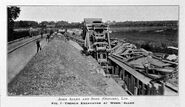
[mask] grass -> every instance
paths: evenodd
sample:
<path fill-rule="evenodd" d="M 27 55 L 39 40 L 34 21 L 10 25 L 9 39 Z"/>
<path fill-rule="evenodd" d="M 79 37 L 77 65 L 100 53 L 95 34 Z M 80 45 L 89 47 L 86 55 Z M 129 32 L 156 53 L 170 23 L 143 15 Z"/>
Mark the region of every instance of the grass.
<path fill-rule="evenodd" d="M 178 30 L 176 28 L 170 27 L 116 27 L 112 28 L 109 29 L 113 32 L 109 35 L 113 38 L 126 39 L 126 41 L 130 42 L 134 44 L 139 47 L 143 48 L 149 51 L 156 52 L 167 53 L 165 52 L 169 53 L 168 49 L 167 51 L 167 46 L 173 46 L 178 47 Z"/>

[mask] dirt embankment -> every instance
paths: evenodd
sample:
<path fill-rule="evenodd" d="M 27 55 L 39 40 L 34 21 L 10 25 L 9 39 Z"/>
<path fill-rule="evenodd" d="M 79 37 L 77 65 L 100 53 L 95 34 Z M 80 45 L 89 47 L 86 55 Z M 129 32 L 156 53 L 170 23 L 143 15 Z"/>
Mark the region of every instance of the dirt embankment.
<path fill-rule="evenodd" d="M 99 66 L 96 61 L 92 57 L 82 56 L 78 50 L 64 41 L 63 40 L 62 38 L 56 37 L 41 51 L 32 58 L 31 60 L 25 67 L 8 85 L 8 95 L 106 95 L 110 93 L 114 94 L 109 90 L 109 92 L 106 92 L 107 88 L 110 89 L 110 86 L 106 83 L 105 78 L 103 75 L 97 73 L 97 68 L 99 68 Z"/>

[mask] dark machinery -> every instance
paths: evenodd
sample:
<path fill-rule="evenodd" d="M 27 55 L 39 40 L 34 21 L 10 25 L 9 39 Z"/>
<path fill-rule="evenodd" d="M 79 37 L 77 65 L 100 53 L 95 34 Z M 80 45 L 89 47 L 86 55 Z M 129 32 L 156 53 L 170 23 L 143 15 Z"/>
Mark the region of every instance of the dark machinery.
<path fill-rule="evenodd" d="M 82 35 L 84 40 L 85 40 L 84 46 L 86 47 L 88 53 L 92 55 L 105 70 L 107 72 L 109 67 L 108 64 L 108 55 L 111 49 L 110 43 L 109 30 L 109 26 L 107 24 L 103 23 L 101 18 L 85 18 L 84 20 L 83 35 Z"/>

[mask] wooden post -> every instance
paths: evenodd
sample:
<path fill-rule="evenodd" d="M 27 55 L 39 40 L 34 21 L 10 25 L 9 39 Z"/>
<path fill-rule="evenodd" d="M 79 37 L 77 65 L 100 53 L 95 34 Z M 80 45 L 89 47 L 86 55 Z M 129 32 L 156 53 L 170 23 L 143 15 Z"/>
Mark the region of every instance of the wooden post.
<path fill-rule="evenodd" d="M 112 70 L 111 74 L 114 74 L 115 68 L 114 64 L 112 64 Z"/>
<path fill-rule="evenodd" d="M 144 91 L 145 91 L 143 82 L 142 84 L 142 95 L 146 94 L 145 93 Z"/>
<path fill-rule="evenodd" d="M 131 74 L 130 77 L 130 90 L 133 94 L 133 78 Z"/>
<path fill-rule="evenodd" d="M 161 95 L 164 95 L 165 91 L 165 82 L 162 83 Z"/>
<path fill-rule="evenodd" d="M 134 95 L 135 87 L 135 80 L 134 76 L 130 76 L 132 77 L 132 91 Z"/>
<path fill-rule="evenodd" d="M 138 89 L 135 85 L 134 88 L 134 95 L 138 95 Z"/>
<path fill-rule="evenodd" d="M 124 86 L 125 90 L 128 90 L 128 75 L 126 75 L 124 79 L 125 81 L 125 88 Z"/>
<path fill-rule="evenodd" d="M 118 67 L 117 74 L 119 78 L 120 69 L 119 65 Z"/>
<path fill-rule="evenodd" d="M 150 95 L 150 86 L 151 85 L 147 84 L 147 95 Z"/>
<path fill-rule="evenodd" d="M 129 74 L 128 78 L 129 82 L 128 80 L 129 87 L 129 91 L 132 92 L 131 89 L 132 89 L 131 86 L 132 82 L 131 84 L 131 74 Z"/>
<path fill-rule="evenodd" d="M 125 78 L 125 71 L 126 70 L 122 69 L 122 75 L 123 73 L 122 78 L 123 81 Z"/>
<path fill-rule="evenodd" d="M 119 76 L 122 80 L 122 76 L 123 72 L 122 67 L 120 70 Z"/>
<path fill-rule="evenodd" d="M 130 85 L 129 76 L 127 76 L 127 85 L 129 92 L 130 90 Z"/>
<path fill-rule="evenodd" d="M 165 86 L 163 82 L 160 87 L 159 85 L 158 87 L 158 94 L 160 95 L 164 95 L 164 86 Z"/>
<path fill-rule="evenodd" d="M 139 81 L 136 77 L 137 80 L 136 81 L 137 93 L 138 96 L 139 88 Z"/>
<path fill-rule="evenodd" d="M 151 91 L 151 95 L 156 95 L 157 93 L 156 87 L 155 87 L 153 83 L 151 83 L 152 85 Z"/>
<path fill-rule="evenodd" d="M 150 94 L 153 95 L 154 95 L 154 85 L 155 84 L 151 83 L 152 86 L 151 87 Z"/>
<path fill-rule="evenodd" d="M 157 90 L 155 86 L 154 87 L 154 95 L 157 95 Z"/>
<path fill-rule="evenodd" d="M 116 69 L 116 70 L 115 74 L 118 75 L 119 70 L 119 66 L 117 64 Z"/>
<path fill-rule="evenodd" d="M 128 88 L 129 85 L 128 84 L 128 75 L 127 74 L 125 80 Z"/>
<path fill-rule="evenodd" d="M 116 75 L 117 69 L 117 64 L 115 67 L 114 75 Z"/>

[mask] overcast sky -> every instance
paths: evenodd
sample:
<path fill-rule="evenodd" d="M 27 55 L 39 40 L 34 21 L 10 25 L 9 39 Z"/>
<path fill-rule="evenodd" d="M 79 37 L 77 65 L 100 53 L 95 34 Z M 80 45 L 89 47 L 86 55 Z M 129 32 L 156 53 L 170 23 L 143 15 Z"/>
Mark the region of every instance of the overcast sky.
<path fill-rule="evenodd" d="M 85 5 L 87 6 L 18 6 L 21 10 L 19 18 L 16 20 L 25 20 L 44 21 L 57 21 L 64 20 L 70 22 L 79 22 L 83 21 L 84 18 L 101 18 L 105 21 L 109 20 L 112 21 L 146 21 L 165 20 L 178 20 L 178 6 L 89 6 Z"/>

